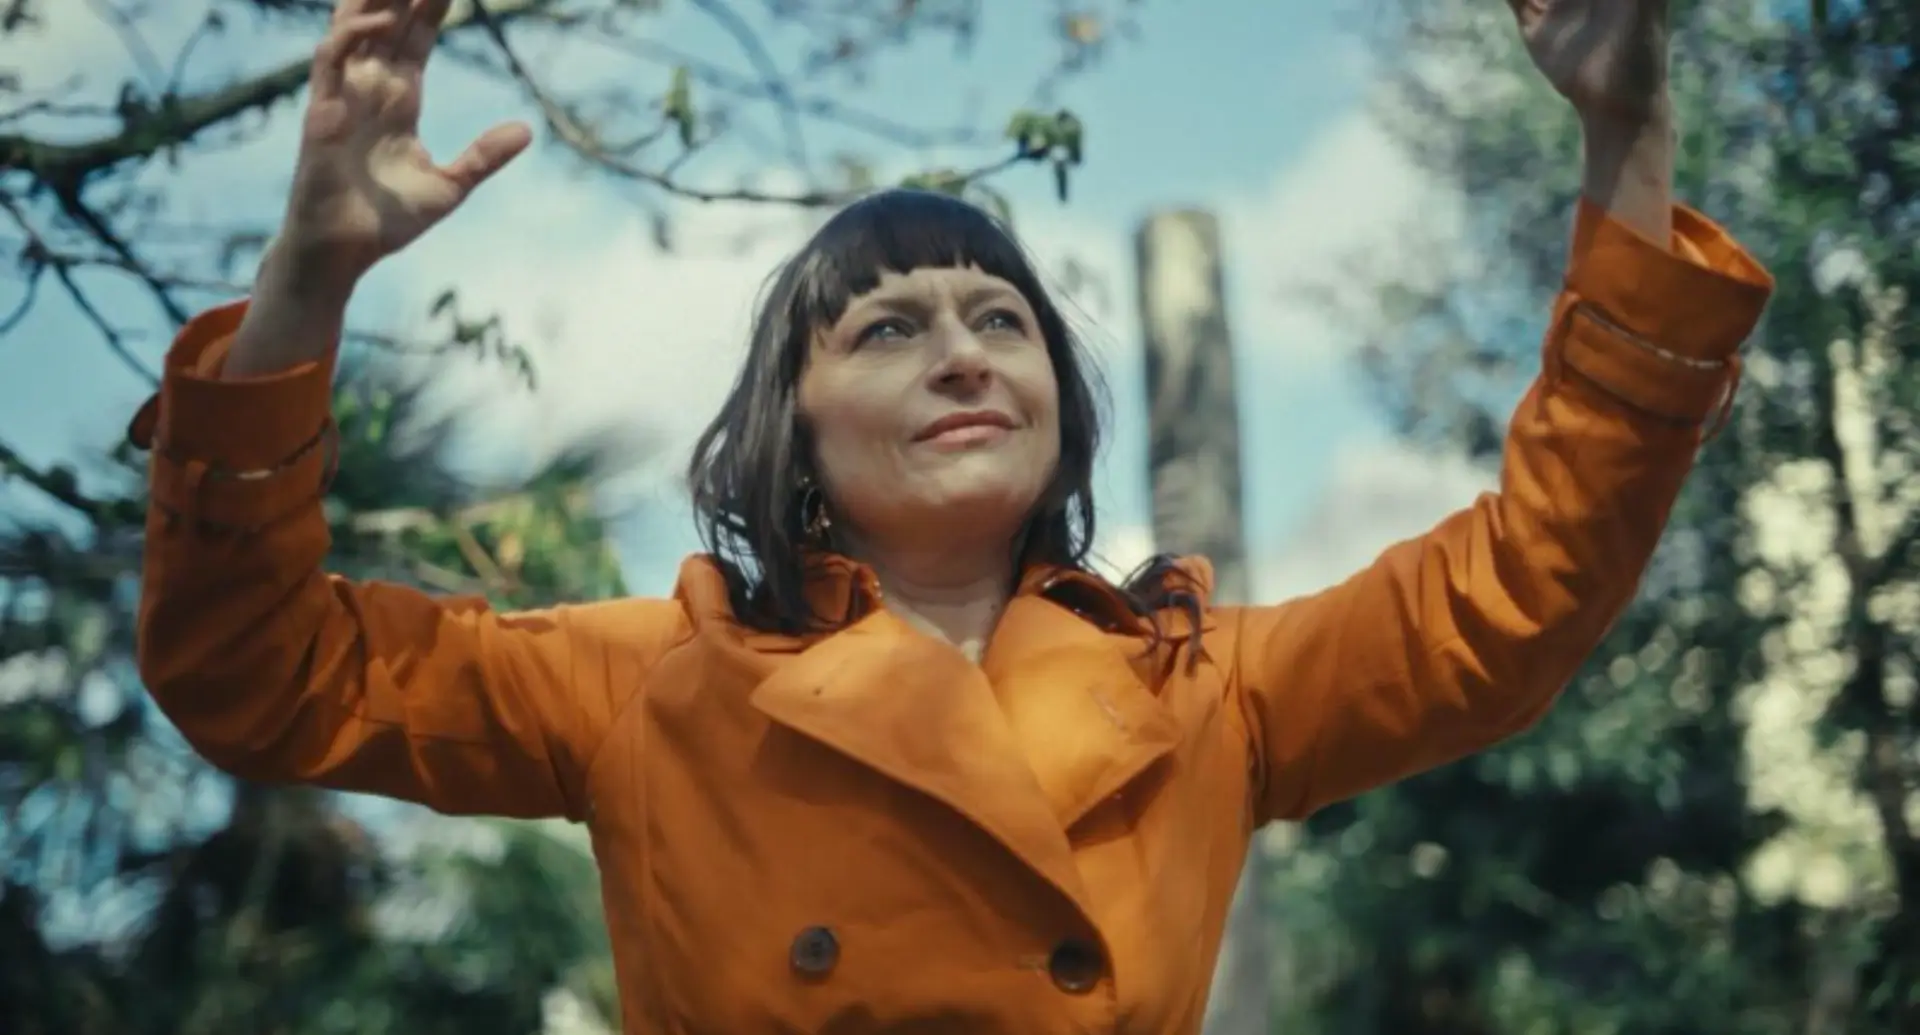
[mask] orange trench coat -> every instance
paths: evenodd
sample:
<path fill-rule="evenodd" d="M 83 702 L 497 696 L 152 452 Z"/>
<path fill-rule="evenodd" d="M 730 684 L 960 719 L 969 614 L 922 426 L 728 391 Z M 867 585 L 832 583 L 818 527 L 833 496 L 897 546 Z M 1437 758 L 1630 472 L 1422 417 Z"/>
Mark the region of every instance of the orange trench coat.
<path fill-rule="evenodd" d="M 629 1033 L 1195 1033 L 1237 874 L 1256 828 L 1473 753 L 1537 720 L 1630 599 L 1708 424 L 1733 391 L 1734 356 L 1772 290 L 1768 274 L 1711 222 L 1680 208 L 1673 250 L 1643 240 L 1590 206 L 1579 213 L 1570 276 L 1551 316 L 1542 374 L 1514 415 L 1499 488 L 1340 585 L 1276 607 L 1206 607 L 1198 651 L 1185 616 L 1163 615 L 1170 639 L 1156 650 L 1103 583 L 1080 574 L 1031 570 L 978 665 L 879 609 L 838 634 L 788 639 L 734 623 L 718 573 L 705 557 L 687 560 L 671 598 L 614 600 L 511 615 L 393 585 L 352 583 L 323 573 L 330 370 L 319 364 L 244 382 L 212 378 L 244 302 L 206 313 L 184 330 L 133 436 L 154 449 L 140 632 L 140 669 L 159 706 L 207 759 L 244 779 L 305 782 L 417 801 L 444 812 L 568 817 L 591 828 Z M 877 588 L 868 571 L 846 561 L 811 589 L 830 609 Z"/>

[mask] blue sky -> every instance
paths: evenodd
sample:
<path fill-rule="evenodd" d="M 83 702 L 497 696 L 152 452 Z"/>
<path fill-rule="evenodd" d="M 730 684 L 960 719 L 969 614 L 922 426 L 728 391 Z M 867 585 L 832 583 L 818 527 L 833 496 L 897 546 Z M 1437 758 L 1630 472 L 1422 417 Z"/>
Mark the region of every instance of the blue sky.
<path fill-rule="evenodd" d="M 1406 454 L 1385 435 L 1343 353 L 1339 328 L 1282 295 L 1343 261 L 1418 262 L 1393 248 L 1394 228 L 1425 213 L 1430 185 L 1405 166 L 1364 115 L 1371 65 L 1357 32 L 1364 3 L 1146 2 L 1136 5 L 1140 32 L 1064 88 L 1059 98 L 1088 124 L 1089 158 L 1067 206 L 1056 203 L 1043 170 L 1016 170 L 1001 179 L 1029 245 L 1055 270 L 1068 259 L 1093 271 L 1106 292 L 1076 295 L 1115 394 L 1115 423 L 1099 490 L 1109 550 L 1120 564 L 1145 548 L 1146 503 L 1139 325 L 1132 301 L 1131 232 L 1143 215 L 1165 206 L 1212 208 L 1225 223 L 1246 458 L 1247 532 L 1259 592 L 1278 595 L 1327 581 L 1472 494 L 1481 477 L 1447 460 Z M 606 181 L 575 175 L 549 151 L 519 162 L 447 225 L 372 276 L 356 303 L 358 319 L 373 326 L 405 325 L 448 282 L 503 312 L 510 328 L 529 339 L 546 383 L 535 399 L 470 366 L 440 372 L 447 402 L 475 415 L 472 460 L 480 467 L 511 465 L 588 423 L 610 419 L 656 431 L 668 448 L 663 470 L 677 468 L 689 436 L 716 403 L 741 342 L 753 289 L 806 228 L 788 214 L 726 206 L 680 209 L 686 253 L 660 255 L 639 212 Z M 44 460 L 115 434 L 143 393 L 70 309 L 54 298 L 0 345 L 0 436 Z M 1052 5 L 995 5 L 970 56 L 958 59 L 944 42 L 915 47 L 878 64 L 857 105 L 905 121 L 950 123 L 971 107 L 998 124 L 1054 52 L 1042 26 Z M 292 119 L 282 114 L 254 144 L 181 166 L 176 197 L 186 213 L 275 212 L 291 160 Z M 425 136 L 447 155 L 489 122 L 526 113 L 516 100 L 444 61 L 430 81 Z M 29 57 L 30 82 L 80 75 L 110 85 L 126 66 L 120 52 L 80 8 L 56 13 L 49 47 Z M 635 592 L 664 593 L 679 557 L 696 546 L 660 481 L 652 520 L 623 532 L 620 544 Z M 742 68 L 733 44 L 686 5 L 668 3 L 652 38 Z M 209 75 L 299 53 L 313 41 L 283 33 L 227 43 L 208 63 Z M 614 73 L 594 53 L 573 47 L 528 50 L 535 67 L 565 69 L 577 83 Z M 156 331 L 136 296 L 122 295 L 115 318 Z M 826 130 L 811 137 L 815 156 L 838 143 Z M 165 339 L 151 332 L 141 346 L 156 361 Z M 0 506 L 24 505 L 17 489 Z"/>

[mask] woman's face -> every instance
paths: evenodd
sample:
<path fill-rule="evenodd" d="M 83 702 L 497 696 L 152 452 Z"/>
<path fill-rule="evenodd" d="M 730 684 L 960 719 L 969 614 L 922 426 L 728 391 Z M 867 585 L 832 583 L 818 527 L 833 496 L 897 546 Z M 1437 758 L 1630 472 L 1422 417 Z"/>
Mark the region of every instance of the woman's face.
<path fill-rule="evenodd" d="M 1012 284 L 971 267 L 918 269 L 906 274 L 886 273 L 874 290 L 853 300 L 837 323 L 817 333 L 799 385 L 799 410 L 812 434 L 816 467 L 837 533 L 849 534 L 855 542 L 890 548 L 956 547 L 993 538 L 1011 541 L 1053 478 L 1060 454 L 1058 387 L 1049 353 L 1030 304 Z"/>

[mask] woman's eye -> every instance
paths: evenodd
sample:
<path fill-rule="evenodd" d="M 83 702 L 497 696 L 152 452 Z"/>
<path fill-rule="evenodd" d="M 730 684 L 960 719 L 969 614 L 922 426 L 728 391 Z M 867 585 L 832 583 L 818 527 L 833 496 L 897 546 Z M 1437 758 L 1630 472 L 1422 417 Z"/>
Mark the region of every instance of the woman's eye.
<path fill-rule="evenodd" d="M 904 320 L 890 318 L 881 320 L 869 325 L 861 331 L 856 340 L 856 344 L 893 341 L 912 337 L 912 328 Z"/>
<path fill-rule="evenodd" d="M 1025 324 L 1018 314 L 1006 309 L 998 309 L 990 312 L 983 317 L 980 323 L 981 329 L 987 331 L 1013 333 L 1021 333 L 1025 331 Z"/>

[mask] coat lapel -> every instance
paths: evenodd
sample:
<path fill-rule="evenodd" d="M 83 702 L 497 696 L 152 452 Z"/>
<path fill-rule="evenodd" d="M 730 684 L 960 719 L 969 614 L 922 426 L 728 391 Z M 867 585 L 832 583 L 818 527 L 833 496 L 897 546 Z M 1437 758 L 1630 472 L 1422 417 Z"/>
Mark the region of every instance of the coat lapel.
<path fill-rule="evenodd" d="M 1010 603 L 979 666 L 880 608 L 837 633 L 758 644 L 762 653 L 786 654 L 751 694 L 751 704 L 771 719 L 944 804 L 982 829 L 1083 909 L 1090 909 L 1066 833 L 1102 801 L 1119 793 L 1177 747 L 1182 733 L 1176 717 L 1143 678 L 1136 656 L 1147 648 L 1142 626 L 1087 576 L 1034 571 Z M 825 603 L 842 610 L 861 573 L 850 568 L 809 587 L 832 598 Z M 1075 598 L 1076 582 L 1105 613 L 1079 613 L 1048 597 Z M 1188 629 L 1167 627 L 1169 639 L 1184 640 Z"/>
<path fill-rule="evenodd" d="M 1106 633 L 1086 619 L 1041 596 L 1025 594 L 1012 600 L 982 664 L 1008 723 L 1062 830 L 1070 829 L 1097 804 L 1120 791 L 1177 746 L 1181 732 L 1172 714 L 1143 682 L 1131 656 L 1146 649 L 1142 639 Z"/>
<path fill-rule="evenodd" d="M 1064 831 L 997 702 L 983 672 L 953 648 L 912 631 L 887 612 L 877 611 L 841 632 L 821 639 L 777 666 L 753 691 L 750 702 L 768 717 L 948 806 L 982 829 L 1084 909 L 1088 903 Z"/>

